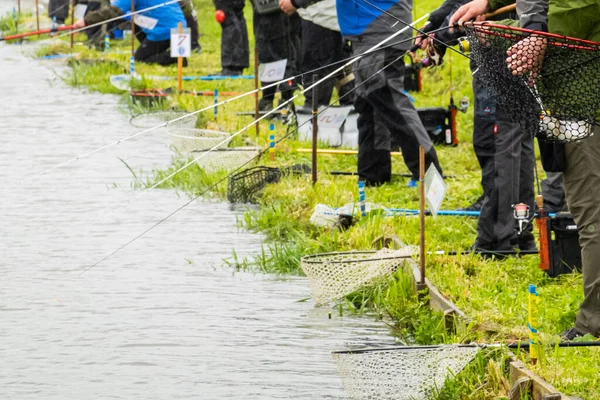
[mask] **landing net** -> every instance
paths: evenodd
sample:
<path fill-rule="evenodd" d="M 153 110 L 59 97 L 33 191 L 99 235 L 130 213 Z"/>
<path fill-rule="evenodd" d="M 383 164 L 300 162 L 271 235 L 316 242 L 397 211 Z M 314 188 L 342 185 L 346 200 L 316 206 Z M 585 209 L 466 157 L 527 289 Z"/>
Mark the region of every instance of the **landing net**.
<path fill-rule="evenodd" d="M 392 274 L 412 256 L 412 248 L 406 248 L 399 250 L 383 249 L 379 251 L 360 251 L 324 253 L 301 257 L 301 268 L 308 278 L 314 300 L 318 304 L 324 304 L 341 298 L 355 291 L 373 284 L 379 280 Z"/>
<path fill-rule="evenodd" d="M 219 171 L 233 171 L 241 167 L 257 157 L 263 149 L 259 147 L 239 147 L 235 148 L 230 148 L 216 149 L 211 151 L 207 150 L 196 150 L 191 153 L 192 157 L 199 158 L 196 162 L 198 166 L 208 173 Z"/>
<path fill-rule="evenodd" d="M 477 346 L 444 345 L 442 346 L 400 347 L 333 352 L 333 356 L 337 363 L 345 391 L 349 394 L 350 398 L 356 400 L 376 399 L 381 400 L 418 400 L 431 398 L 435 390 L 443 387 L 446 378 L 456 375 L 467 366 L 476 355 L 479 350 Z"/>
<path fill-rule="evenodd" d="M 279 168 L 260 166 L 249 168 L 233 175 L 229 179 L 227 197 L 231 203 L 250 203 L 256 201 L 258 194 L 269 184 L 277 183 L 282 176 L 293 174 L 303 174 L 311 171 L 310 167 L 300 164 L 284 168 Z"/>
<path fill-rule="evenodd" d="M 168 110 L 157 111 L 139 114 L 130 118 L 130 124 L 135 127 L 144 129 L 148 129 L 185 116 L 190 114 L 184 111 Z M 170 128 L 195 128 L 197 118 L 196 114 L 188 117 L 172 122 L 167 125 Z"/>
<path fill-rule="evenodd" d="M 185 128 L 176 127 L 169 129 L 168 134 L 171 138 L 173 147 L 178 151 L 184 153 L 189 153 L 198 150 L 207 150 L 221 144 L 219 147 L 226 148 L 231 139 L 231 135 L 226 132 L 205 129 Z"/>
<path fill-rule="evenodd" d="M 471 23 L 464 26 L 471 49 L 472 57 L 476 62 L 478 68 L 475 74 L 492 93 L 504 110 L 527 131 L 537 135 L 548 141 L 568 142 L 577 141 L 592 135 L 596 117 L 600 108 L 600 43 L 587 41 L 540 32 L 535 32 L 507 26 L 484 23 Z M 519 64 L 514 72 L 507 67 L 507 53 L 510 49 L 510 54 L 522 53 L 524 58 L 519 57 Z"/>

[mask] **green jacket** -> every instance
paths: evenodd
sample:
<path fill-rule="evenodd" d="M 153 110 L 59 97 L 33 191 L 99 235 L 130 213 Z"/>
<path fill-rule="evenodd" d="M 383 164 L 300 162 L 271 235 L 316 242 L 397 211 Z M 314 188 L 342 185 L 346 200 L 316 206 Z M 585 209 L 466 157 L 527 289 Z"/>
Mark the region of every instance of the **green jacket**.
<path fill-rule="evenodd" d="M 520 23 L 522 27 L 526 27 L 533 22 L 544 22 L 546 12 L 547 14 L 547 22 L 549 31 L 553 33 L 585 39 L 600 42 L 600 3 L 596 0 L 517 0 L 517 10 L 520 17 Z M 488 0 L 492 11 L 513 3 L 513 0 Z M 547 11 L 543 11 L 546 7 Z"/>

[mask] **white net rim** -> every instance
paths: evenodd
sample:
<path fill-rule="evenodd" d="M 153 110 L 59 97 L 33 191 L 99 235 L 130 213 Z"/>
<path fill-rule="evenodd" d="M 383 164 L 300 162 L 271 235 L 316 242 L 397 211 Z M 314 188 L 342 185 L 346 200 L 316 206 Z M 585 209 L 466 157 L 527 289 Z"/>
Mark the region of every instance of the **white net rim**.
<path fill-rule="evenodd" d="M 354 257 L 357 255 L 375 255 L 381 251 L 349 251 L 347 252 L 338 252 L 320 253 L 301 257 L 301 263 L 312 264 L 321 264 L 325 262 L 333 264 L 340 263 L 346 263 L 350 261 L 354 263 L 379 261 L 380 260 L 387 260 L 411 258 L 411 255 L 401 255 L 395 254 L 385 255 L 381 255 L 373 257 L 368 257 L 357 259 Z"/>
<path fill-rule="evenodd" d="M 231 135 L 230 133 L 221 131 L 204 129 L 194 128 L 176 128 L 177 132 L 186 132 L 203 134 L 199 136 L 188 135 L 184 135 L 170 131 L 167 134 L 172 137 L 191 140 L 202 140 L 216 138 L 221 138 L 225 139 L 230 137 Z"/>

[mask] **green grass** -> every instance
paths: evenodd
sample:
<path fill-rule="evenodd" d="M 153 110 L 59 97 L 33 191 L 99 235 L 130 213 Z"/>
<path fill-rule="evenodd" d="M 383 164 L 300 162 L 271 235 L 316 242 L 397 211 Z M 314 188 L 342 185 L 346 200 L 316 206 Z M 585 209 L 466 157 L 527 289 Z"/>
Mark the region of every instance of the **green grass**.
<path fill-rule="evenodd" d="M 540 295 L 540 326 L 545 343 L 557 341 L 557 334 L 573 325 L 578 306 L 582 298 L 581 276 L 577 274 L 551 279 L 538 269 L 538 256 L 530 256 L 503 260 L 483 259 L 477 256 L 448 256 L 430 255 L 427 259 L 427 275 L 443 294 L 473 319 L 467 326 L 460 326 L 454 335 L 444 331 L 442 316 L 429 310 L 424 300 L 411 290 L 410 279 L 402 272 L 348 296 L 335 308 L 336 312 L 364 314 L 373 318 L 383 318 L 400 342 L 430 344 L 460 342 L 490 342 L 527 339 L 527 285 L 537 284 Z M 239 219 L 240 225 L 251 231 L 262 232 L 266 237 L 261 254 L 252 259 L 240 259 L 235 252 L 227 261 L 233 268 L 283 274 L 301 274 L 300 258 L 305 255 L 324 252 L 373 249 L 373 242 L 382 236 L 396 236 L 408 245 L 419 245 L 419 220 L 413 217 L 384 217 L 376 212 L 357 220 L 355 225 L 344 231 L 313 226 L 309 221 L 317 203 L 336 207 L 358 200 L 356 178 L 330 175 L 331 171 L 356 171 L 356 156 L 322 155 L 319 159 L 319 182 L 313 186 L 309 176 L 290 176 L 264 189 L 256 207 L 249 207 Z M 102 53 L 77 44 L 71 50 L 66 41 L 56 41 L 42 48 L 38 54 L 77 53 L 69 71 L 63 78 L 67 84 L 103 93 L 122 93 L 123 110 L 135 114 L 147 108 L 132 102 L 127 94 L 116 90 L 110 83 L 110 75 L 121 74 L 129 68 L 129 41 L 112 41 L 110 52 Z M 542 359 L 533 368 L 562 391 L 588 399 L 600 399 L 600 386 L 597 372 L 600 368 L 600 351 L 596 349 L 560 349 L 546 348 Z M 467 113 L 458 113 L 459 145 L 455 147 L 437 146 L 438 156 L 446 174 L 451 175 L 443 208 L 452 209 L 469 204 L 481 194 L 479 167 L 473 151 L 471 138 L 473 113 L 471 107 Z M 475 362 L 447 383 L 436 395 L 438 399 L 493 399 L 507 394 L 506 384 L 499 367 L 505 352 L 481 351 Z M 418 107 L 447 106 L 452 95 L 455 101 L 467 95 L 473 103 L 468 59 L 448 51 L 443 67 L 424 70 L 424 90 L 414 95 Z M 428 250 L 464 250 L 472 244 L 476 235 L 476 220 L 470 217 L 439 217 L 426 220 L 426 241 Z M 196 0 L 201 32 L 202 53 L 191 57 L 184 75 L 205 75 L 219 70 L 220 28 L 213 18 L 213 4 L 207 0 Z M 179 190 L 191 196 L 201 195 L 224 198 L 226 194 L 226 183 L 214 186 L 226 173 L 207 174 L 194 164 L 160 186 L 164 190 Z M 378 188 L 366 188 L 367 200 L 391 208 L 418 208 L 418 190 L 406 188 L 408 178 L 394 177 L 391 183 Z M 236 116 L 236 112 L 254 110 L 254 96 L 248 96 L 220 107 L 218 117 L 214 121 L 212 110 L 206 111 L 199 123 L 207 128 L 233 132 L 243 129 L 253 118 Z M 297 151 L 311 145 L 289 137 L 277 144 L 274 162 L 264 156 L 258 164 L 278 167 L 301 163 L 310 165 L 310 157 Z M 184 91 L 251 91 L 254 82 L 245 80 L 207 82 L 198 81 L 184 82 Z M 187 160 L 176 154 L 170 167 L 152 171 L 132 171 L 134 188 L 150 187 L 181 167 Z M 214 98 L 188 95 L 175 95 L 159 107 L 194 111 L 212 104 Z M 251 128 L 236 139 L 235 144 L 241 144 L 248 140 L 267 147 L 270 121 L 262 121 L 260 137 Z M 176 68 L 136 64 L 136 71 L 144 76 L 157 75 L 176 76 Z M 153 81 L 145 78 L 140 84 L 141 88 L 163 88 L 176 86 L 174 81 Z M 440 2 L 422 0 L 415 3 L 415 15 L 422 15 Z M 275 134 L 278 140 L 286 135 L 286 126 L 275 121 Z M 251 7 L 247 5 L 245 12 L 253 48 Z M 408 173 L 402 161 L 394 160 L 393 173 Z M 10 32 L 10 17 L 0 20 L 0 29 Z M 75 42 L 80 43 L 86 37 L 78 34 Z M 252 68 L 244 73 L 255 73 Z"/>

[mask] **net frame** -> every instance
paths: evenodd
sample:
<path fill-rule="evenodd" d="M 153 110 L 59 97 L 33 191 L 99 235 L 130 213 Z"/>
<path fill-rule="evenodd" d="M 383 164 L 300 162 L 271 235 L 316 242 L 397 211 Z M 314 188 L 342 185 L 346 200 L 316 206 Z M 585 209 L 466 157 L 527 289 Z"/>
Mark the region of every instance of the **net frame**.
<path fill-rule="evenodd" d="M 177 151 L 184 153 L 190 153 L 197 150 L 208 150 L 220 144 L 223 147 L 227 147 L 232 138 L 230 133 L 221 131 L 207 129 L 174 127 L 176 128 L 169 128 L 167 134 L 171 137 L 172 145 Z"/>
<path fill-rule="evenodd" d="M 457 375 L 474 359 L 481 347 L 474 345 L 438 345 L 436 346 L 400 346 L 339 351 L 333 351 L 332 355 L 336 362 L 342 381 L 345 390 L 349 395 L 351 399 L 360 400 L 371 399 L 418 400 L 430 398 L 435 389 L 443 388 L 446 378 Z"/>
<path fill-rule="evenodd" d="M 317 305 L 322 305 L 332 301 L 338 300 L 355 291 L 373 284 L 380 280 L 392 274 L 410 259 L 413 252 L 412 248 L 408 247 L 398 250 L 383 249 L 378 251 L 356 251 L 320 253 L 301 257 L 301 268 L 309 280 L 309 284 L 313 297 Z"/>
<path fill-rule="evenodd" d="M 192 155 L 196 160 L 197 165 L 207 173 L 211 173 L 219 171 L 225 171 L 230 172 L 239 168 L 257 158 L 263 149 L 260 147 L 246 146 L 248 147 L 223 148 L 202 150 L 195 150 L 191 152 Z"/>
<path fill-rule="evenodd" d="M 242 171 L 229 177 L 228 184 L 227 198 L 230 203 L 249 203 L 254 202 L 258 193 L 269 183 L 278 183 L 283 174 L 280 168 L 261 166 L 256 166 Z"/>
<path fill-rule="evenodd" d="M 229 202 L 234 203 L 251 203 L 255 201 L 257 196 L 261 190 L 269 184 L 277 183 L 282 177 L 290 175 L 301 175 L 311 172 L 311 168 L 303 164 L 296 164 L 291 166 L 279 168 L 263 166 L 258 166 L 245 169 L 229 177 L 227 197 Z"/>
<path fill-rule="evenodd" d="M 553 142 L 571 142 L 580 140 L 592 135 L 596 118 L 600 109 L 600 43 L 561 35 L 485 22 L 475 22 L 463 24 L 471 49 L 471 54 L 478 67 L 477 76 L 492 93 L 502 107 L 528 132 L 536 133 L 543 140 Z M 543 59 L 539 71 L 518 75 L 510 71 L 506 64 L 507 50 L 515 45 L 521 47 L 528 46 L 523 39 L 532 36 L 545 42 L 543 48 L 529 47 L 527 51 L 537 51 Z M 497 68 L 500 64 L 505 68 Z"/>
<path fill-rule="evenodd" d="M 159 111 L 153 111 L 145 113 L 141 113 L 130 117 L 129 121 L 131 125 L 137 128 L 144 129 L 154 128 L 155 127 L 162 124 L 169 123 L 164 127 L 189 128 L 194 128 L 195 126 L 197 117 L 191 116 L 188 112 L 173 110 L 161 110 Z M 188 118 L 183 118 L 173 122 L 169 122 L 175 119 L 183 117 L 190 115 Z"/>

